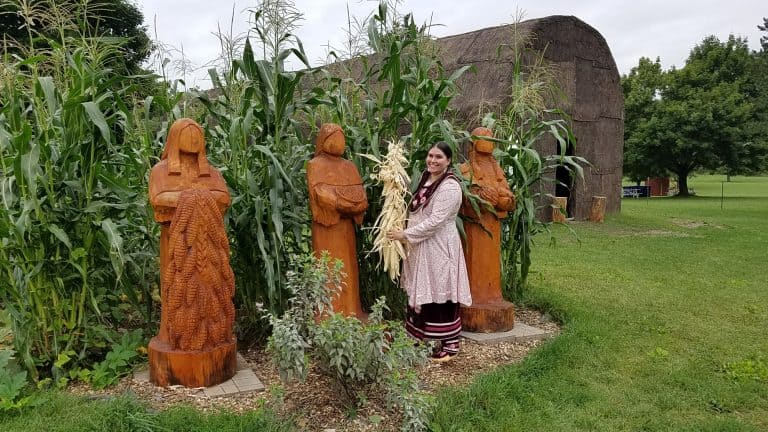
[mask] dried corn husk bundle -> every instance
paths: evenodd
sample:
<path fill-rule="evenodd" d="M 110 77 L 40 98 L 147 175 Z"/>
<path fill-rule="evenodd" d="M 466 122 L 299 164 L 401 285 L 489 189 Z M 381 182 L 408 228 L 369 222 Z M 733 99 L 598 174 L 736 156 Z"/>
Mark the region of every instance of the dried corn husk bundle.
<path fill-rule="evenodd" d="M 406 258 L 406 250 L 400 241 L 387 239 L 386 235 L 390 230 L 404 230 L 407 214 L 407 196 L 409 192 L 409 178 L 406 168 L 408 161 L 404 153 L 404 146 L 402 142 L 389 142 L 388 147 L 388 153 L 381 162 L 375 158 L 371 157 L 379 166 L 372 178 L 382 185 L 382 196 L 384 200 L 381 213 L 374 224 L 374 236 L 373 251 L 378 252 L 385 269 L 393 281 L 400 276 L 400 260 Z"/>

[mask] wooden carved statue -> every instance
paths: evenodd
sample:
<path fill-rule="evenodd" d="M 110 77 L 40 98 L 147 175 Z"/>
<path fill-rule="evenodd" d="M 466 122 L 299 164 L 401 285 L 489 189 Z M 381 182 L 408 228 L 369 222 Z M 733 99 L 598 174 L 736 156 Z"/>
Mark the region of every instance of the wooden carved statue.
<path fill-rule="evenodd" d="M 307 180 L 309 191 L 309 202 L 312 215 L 312 248 L 317 255 L 327 250 L 332 259 L 340 259 L 343 263 L 344 276 L 341 293 L 333 301 L 334 311 L 350 316 L 364 317 L 360 301 L 358 268 L 355 231 L 354 224 L 361 224 L 368 203 L 361 177 L 356 167 L 352 162 L 342 158 L 345 148 L 345 136 L 340 126 L 331 123 L 322 125 L 317 137 L 315 155 L 307 164 Z"/>
<path fill-rule="evenodd" d="M 222 216 L 230 204 L 230 196 L 223 178 L 219 171 L 209 165 L 205 151 L 204 135 L 200 126 L 191 119 L 179 119 L 171 126 L 160 162 L 152 168 L 149 180 L 149 199 L 154 210 L 155 220 L 161 224 L 160 251 L 161 293 L 161 319 L 159 333 L 149 343 L 150 380 L 157 385 L 164 386 L 178 384 L 188 387 L 205 387 L 220 383 L 232 377 L 236 369 L 236 340 L 233 333 L 235 311 L 232 299 L 234 292 L 234 277 L 229 261 L 229 245 Z"/>
<path fill-rule="evenodd" d="M 495 208 L 491 211 L 480 205 L 480 215 L 475 211 L 466 198 L 460 213 L 470 220 L 464 226 L 466 232 L 465 259 L 467 265 L 473 304 L 468 307 L 462 306 L 461 312 L 462 322 L 465 330 L 477 332 L 496 332 L 510 330 L 514 325 L 514 305 L 504 300 L 501 293 L 500 235 L 501 231 L 501 221 L 515 205 L 515 197 L 509 188 L 503 172 L 492 154 L 494 143 L 483 139 L 476 139 L 469 153 L 469 161 L 461 165 L 461 173 L 466 178 L 471 179 L 471 190 Z M 486 128 L 476 128 L 471 134 L 479 137 L 492 136 L 492 132 Z"/>

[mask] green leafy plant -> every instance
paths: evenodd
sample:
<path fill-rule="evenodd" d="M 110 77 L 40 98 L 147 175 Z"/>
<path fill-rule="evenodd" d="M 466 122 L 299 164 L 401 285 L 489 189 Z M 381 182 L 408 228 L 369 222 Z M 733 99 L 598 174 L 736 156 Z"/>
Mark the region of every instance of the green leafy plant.
<path fill-rule="evenodd" d="M 146 176 L 157 148 L 159 122 L 145 122 L 151 114 L 152 97 L 133 108 L 134 89 L 129 79 L 109 67 L 111 59 L 121 54 L 120 45 L 76 28 L 86 10 L 75 8 L 65 23 L 68 36 L 63 44 L 49 41 L 41 48 L 31 47 L 28 58 L 6 55 L 0 66 L 0 264 L 0 300 L 11 318 L 15 348 L 31 379 L 52 375 L 58 380 L 62 371 L 54 365 L 61 353 L 76 352 L 68 367 L 86 366 L 102 353 L 118 321 L 151 317 L 152 309 L 151 292 L 157 274 L 155 228 L 146 201 Z M 38 18 L 23 15 L 32 39 L 46 37 L 29 24 Z"/>
<path fill-rule="evenodd" d="M 743 382 L 752 380 L 760 382 L 768 382 L 768 363 L 764 361 L 760 356 L 746 359 L 725 364 L 722 368 L 726 375 L 737 381 Z"/>
<path fill-rule="evenodd" d="M 90 383 L 94 388 L 101 389 L 116 384 L 120 378 L 131 372 L 133 366 L 141 356 L 138 350 L 145 342 L 142 330 L 138 329 L 131 332 L 127 332 L 123 334 L 119 342 L 113 346 L 106 356 L 104 360 L 95 364 L 92 369 L 82 369 L 71 374 L 84 382 Z"/>
<path fill-rule="evenodd" d="M 12 361 L 14 352 L 12 349 L 0 349 L 0 410 L 8 410 L 21 408 L 31 403 L 34 397 L 30 396 L 20 397 L 24 388 L 27 386 L 27 372 L 22 370 L 20 372 Z"/>
<path fill-rule="evenodd" d="M 288 308 L 282 317 L 267 313 L 267 317 L 275 330 L 269 339 L 267 348 L 280 372 L 282 380 L 305 379 L 311 362 L 324 374 L 332 378 L 348 406 L 354 407 L 366 399 L 366 395 L 383 390 L 388 403 L 401 409 L 404 415 L 404 430 L 425 430 L 427 417 L 431 411 L 431 398 L 419 389 L 419 381 L 413 369 L 426 361 L 429 349 L 422 345 L 417 345 L 406 333 L 401 323 L 384 320 L 385 301 L 382 297 L 375 303 L 366 322 L 332 312 L 331 295 L 335 290 L 327 290 L 329 285 L 339 290 L 341 263 L 330 264 L 327 255 L 318 260 L 311 255 L 295 261 L 302 269 L 300 273 L 289 272 L 289 289 L 293 295 Z"/>

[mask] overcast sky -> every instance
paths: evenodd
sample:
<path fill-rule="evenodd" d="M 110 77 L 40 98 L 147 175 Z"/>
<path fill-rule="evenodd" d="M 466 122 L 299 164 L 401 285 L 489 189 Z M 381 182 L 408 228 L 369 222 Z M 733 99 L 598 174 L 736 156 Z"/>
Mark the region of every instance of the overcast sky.
<path fill-rule="evenodd" d="M 413 12 L 418 24 L 428 20 L 441 25 L 432 30 L 433 35 L 440 37 L 513 22 L 517 9 L 523 10 L 526 19 L 555 15 L 573 15 L 594 27 L 605 37 L 616 61 L 620 73 L 627 73 L 642 56 L 653 58 L 660 57 L 664 67 L 682 66 L 692 47 L 710 34 L 724 40 L 731 34 L 748 38 L 750 47 L 757 50 L 761 33 L 757 27 L 768 14 L 768 0 L 651 0 L 640 2 L 622 2 L 603 0 L 519 0 L 442 1 L 406 0 L 398 7 L 401 13 Z M 248 31 L 248 9 L 258 4 L 257 0 L 135 0 L 143 12 L 151 33 L 157 32 L 157 38 L 163 43 L 184 50 L 185 57 L 199 70 L 187 75 L 187 84 L 209 89 L 205 64 L 217 57 L 220 47 L 214 34 L 219 24 L 223 30 L 229 28 L 234 6 L 234 33 Z M 343 39 L 347 21 L 347 4 L 353 16 L 364 17 L 376 8 L 377 2 L 353 0 L 295 0 L 295 7 L 305 15 L 298 32 L 311 63 L 320 64 L 327 50 L 326 45 L 338 47 Z"/>

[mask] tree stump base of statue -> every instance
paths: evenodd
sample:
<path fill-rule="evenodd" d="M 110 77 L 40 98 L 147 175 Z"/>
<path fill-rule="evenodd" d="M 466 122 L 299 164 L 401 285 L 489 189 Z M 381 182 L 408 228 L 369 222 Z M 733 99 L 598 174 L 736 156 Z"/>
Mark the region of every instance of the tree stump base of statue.
<path fill-rule="evenodd" d="M 568 197 L 555 197 L 554 202 L 551 207 L 552 209 L 552 223 L 566 223 L 566 212 Z"/>
<path fill-rule="evenodd" d="M 514 326 L 515 309 L 513 304 L 504 300 L 496 300 L 498 301 L 480 304 L 474 304 L 468 307 L 462 306 L 460 311 L 463 330 L 472 332 L 483 333 L 492 333 L 510 331 Z"/>
<path fill-rule="evenodd" d="M 236 342 L 226 343 L 208 350 L 190 351 L 174 350 L 167 344 L 154 337 L 150 342 L 148 347 L 150 371 L 150 380 L 153 384 L 164 387 L 171 385 L 182 385 L 189 388 L 208 387 L 221 383 L 235 376 L 237 365 L 237 357 Z"/>
<path fill-rule="evenodd" d="M 593 196 L 589 220 L 592 222 L 601 223 L 604 221 L 604 216 L 606 204 L 606 197 L 602 196 Z"/>

